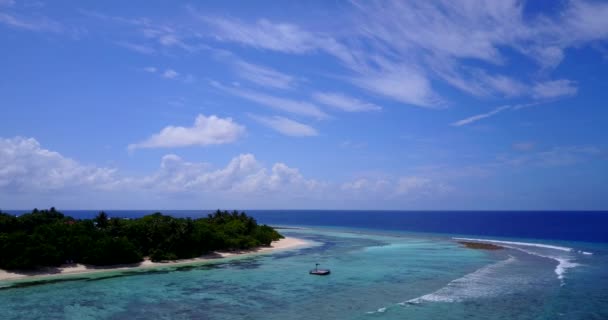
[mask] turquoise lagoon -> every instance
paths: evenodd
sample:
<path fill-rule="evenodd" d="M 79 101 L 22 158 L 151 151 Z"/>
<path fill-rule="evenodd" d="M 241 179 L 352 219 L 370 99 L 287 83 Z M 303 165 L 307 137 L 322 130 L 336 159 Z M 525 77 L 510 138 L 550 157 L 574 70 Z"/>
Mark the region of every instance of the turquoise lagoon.
<path fill-rule="evenodd" d="M 313 246 L 268 254 L 241 257 L 190 266 L 141 271 L 113 272 L 87 277 L 66 277 L 47 282 L 21 283 L 0 283 L 0 319 L 570 319 L 608 319 L 608 245 L 599 243 L 534 241 L 521 239 L 505 239 L 506 250 L 486 251 L 463 248 L 447 235 L 429 235 L 409 233 L 316 228 L 312 229 L 281 229 L 284 235 L 311 240 Z M 333 271 L 329 277 L 309 276 L 308 271 L 317 262 Z"/>

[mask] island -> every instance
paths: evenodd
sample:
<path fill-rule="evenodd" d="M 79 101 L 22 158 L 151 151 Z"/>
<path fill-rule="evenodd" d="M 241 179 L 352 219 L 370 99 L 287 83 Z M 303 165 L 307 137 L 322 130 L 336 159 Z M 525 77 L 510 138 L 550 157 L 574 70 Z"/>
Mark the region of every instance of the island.
<path fill-rule="evenodd" d="M 504 249 L 504 247 L 493 244 L 480 242 L 463 241 L 459 241 L 457 242 L 467 248 L 473 249 L 486 250 L 497 250 Z"/>
<path fill-rule="evenodd" d="M 27 274 L 43 269 L 47 270 L 52 267 L 62 270 L 70 266 L 86 266 L 92 268 L 110 266 L 139 265 L 143 262 L 152 263 L 171 261 L 185 261 L 224 252 L 224 256 L 234 253 L 251 251 L 270 247 L 271 243 L 285 238 L 270 226 L 258 224 L 255 219 L 242 212 L 235 211 L 231 212 L 219 210 L 202 218 L 177 218 L 157 212 L 140 218 L 130 219 L 111 217 L 102 211 L 93 219 L 77 219 L 65 215 L 54 208 L 46 210 L 35 209 L 31 212 L 17 216 L 0 212 L 0 268 L 11 272 Z"/>

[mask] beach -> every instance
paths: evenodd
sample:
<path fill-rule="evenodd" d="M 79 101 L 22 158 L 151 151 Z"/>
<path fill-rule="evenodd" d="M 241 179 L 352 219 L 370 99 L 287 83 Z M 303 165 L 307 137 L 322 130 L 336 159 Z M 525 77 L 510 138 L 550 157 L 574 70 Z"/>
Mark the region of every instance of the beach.
<path fill-rule="evenodd" d="M 262 254 L 305 247 L 311 245 L 311 242 L 299 238 L 291 237 L 287 237 L 271 243 L 269 247 L 260 247 L 252 250 L 221 252 L 215 252 L 196 258 L 157 262 L 146 259 L 140 263 L 135 264 L 97 267 L 80 264 L 68 265 L 61 266 L 54 268 L 43 268 L 33 271 L 13 272 L 0 269 L 0 281 L 27 280 L 39 280 L 71 275 L 86 275 L 116 271 L 123 271 L 180 266 L 202 263 L 216 260 L 235 257 Z"/>
<path fill-rule="evenodd" d="M 364 230 L 358 229 L 306 228 L 302 229 L 280 229 L 286 239 L 276 242 L 270 247 L 251 252 L 218 253 L 197 259 L 154 264 L 147 262 L 134 266 L 77 271 L 74 267 L 56 276 L 33 275 L 29 277 L 0 282 L 0 304 L 3 308 L 2 319 L 12 320 L 45 319 L 203 319 L 222 320 L 245 319 L 433 319 L 515 319 L 560 318 L 573 320 L 606 319 L 604 279 L 608 276 L 606 244 L 569 241 L 535 240 L 512 237 L 469 236 L 464 241 L 459 234 L 432 235 L 376 229 Z M 494 244 L 503 248 L 499 250 L 474 250 L 456 241 Z M 319 268 L 331 269 L 331 275 L 324 277 L 312 276 L 308 273 L 319 262 Z"/>

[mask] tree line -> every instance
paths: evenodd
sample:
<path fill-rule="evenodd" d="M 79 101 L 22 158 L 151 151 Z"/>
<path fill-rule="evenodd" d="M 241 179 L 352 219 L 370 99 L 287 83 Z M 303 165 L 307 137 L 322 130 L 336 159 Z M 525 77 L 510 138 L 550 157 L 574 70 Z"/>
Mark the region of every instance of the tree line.
<path fill-rule="evenodd" d="M 136 263 L 147 257 L 154 261 L 194 258 L 213 251 L 252 249 L 261 246 L 268 246 L 274 241 L 284 237 L 268 225 L 259 225 L 255 219 L 242 212 L 231 212 L 218 210 L 206 217 L 196 219 L 170 217 L 159 212 L 134 219 L 110 218 L 103 210 L 93 219 L 76 219 L 63 214 L 54 208 L 46 210 L 35 209 L 30 213 L 16 216 L 0 211 L 0 269 L 13 270 L 23 270 L 57 266 L 67 263 L 80 263 L 97 266 Z"/>

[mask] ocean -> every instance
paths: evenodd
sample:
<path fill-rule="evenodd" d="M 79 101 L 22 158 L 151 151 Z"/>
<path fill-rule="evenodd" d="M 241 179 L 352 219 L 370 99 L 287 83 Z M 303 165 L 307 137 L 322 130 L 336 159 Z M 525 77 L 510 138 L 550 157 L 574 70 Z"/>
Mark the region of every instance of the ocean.
<path fill-rule="evenodd" d="M 281 227 L 280 233 L 312 241 L 314 246 L 264 255 L 233 258 L 200 265 L 143 271 L 116 272 L 80 278 L 66 278 L 58 281 L 14 285 L 10 283 L 0 284 L 1 319 L 570 319 L 608 319 L 608 212 L 500 212 L 294 211 L 248 210 L 259 222 Z M 467 249 L 455 241 L 461 238 L 485 240 L 503 246 L 503 250 L 490 251 Z M 155 210 L 110 211 L 110 216 L 137 217 Z M 333 271 L 326 277 L 311 276 L 307 273 L 317 263 Z M 190 211 L 162 210 L 167 214 L 196 217 L 206 215 L 209 211 Z M 69 215 L 82 218 L 94 216 L 97 211 L 63 211 Z"/>

